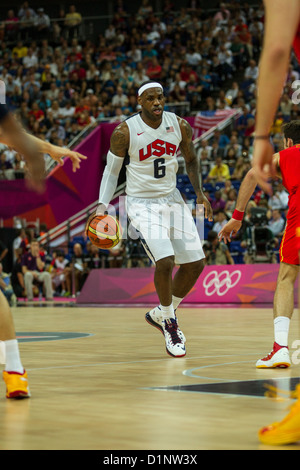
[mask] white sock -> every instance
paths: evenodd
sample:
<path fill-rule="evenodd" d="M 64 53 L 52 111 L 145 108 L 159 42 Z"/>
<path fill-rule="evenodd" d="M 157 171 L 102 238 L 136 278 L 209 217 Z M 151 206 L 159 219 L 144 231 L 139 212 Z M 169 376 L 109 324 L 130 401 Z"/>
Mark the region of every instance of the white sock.
<path fill-rule="evenodd" d="M 275 342 L 280 345 L 283 346 L 288 346 L 288 336 L 289 332 L 290 320 L 288 317 L 283 316 L 279 316 L 274 319 L 274 330 Z"/>
<path fill-rule="evenodd" d="M 173 295 L 172 298 L 172 302 L 174 310 L 176 310 L 183 299 L 184 298 L 180 298 Z"/>
<path fill-rule="evenodd" d="M 168 306 L 162 306 L 160 303 L 160 308 L 164 319 L 171 318 L 175 318 L 174 309 L 172 304 Z"/>
<path fill-rule="evenodd" d="M 4 342 L 5 344 L 5 356 L 6 358 L 5 371 L 10 371 L 17 372 L 23 374 L 24 370 L 23 366 L 22 365 L 19 352 L 18 342 L 15 338 L 14 340 L 8 340 Z"/>

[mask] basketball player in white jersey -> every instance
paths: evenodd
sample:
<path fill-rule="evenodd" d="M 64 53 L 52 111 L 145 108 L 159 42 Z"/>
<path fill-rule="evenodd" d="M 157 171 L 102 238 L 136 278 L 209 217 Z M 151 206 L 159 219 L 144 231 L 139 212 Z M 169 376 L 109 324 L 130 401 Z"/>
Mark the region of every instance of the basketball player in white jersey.
<path fill-rule="evenodd" d="M 164 333 L 167 352 L 174 357 L 181 357 L 186 354 L 185 338 L 178 326 L 175 312 L 178 306 L 194 285 L 204 267 L 204 254 L 196 226 L 191 213 L 176 187 L 176 175 L 178 167 L 176 155 L 178 147 L 185 159 L 187 173 L 197 196 L 197 204 L 204 204 L 205 216 L 212 220 L 212 209 L 201 188 L 199 167 L 193 143 L 191 126 L 183 119 L 172 113 L 164 111 L 165 99 L 161 83 L 151 81 L 143 84 L 138 90 L 138 101 L 142 111 L 132 116 L 116 127 L 112 135 L 106 165 L 100 187 L 99 204 L 96 210 L 97 215 L 103 213 L 112 199 L 116 189 L 118 178 L 125 156 L 129 154 L 129 162 L 126 166 L 127 213 L 132 225 L 139 233 L 146 252 L 155 264 L 154 282 L 160 305 L 146 314 L 146 320 Z M 175 264 L 180 266 L 172 280 L 172 275 Z M 92 214 L 87 223 L 93 218 L 95 214 Z"/>
<path fill-rule="evenodd" d="M 0 104 L 0 142 L 5 144 L 22 154 L 28 166 L 31 186 L 35 191 L 40 192 L 44 191 L 45 163 L 43 154 L 48 153 L 55 160 L 63 164 L 62 156 L 68 156 L 71 158 L 74 172 L 80 167 L 80 161 L 87 158 L 76 152 L 66 149 L 58 147 L 43 141 L 27 133 L 20 125 L 15 118 L 4 105 Z M 0 290 L 0 363 L 5 363 L 5 369 L 2 374 L 6 385 L 6 397 L 12 399 L 26 398 L 30 397 L 27 373 L 22 364 L 18 344 L 16 337 L 12 313 L 9 305 L 3 293 Z"/>

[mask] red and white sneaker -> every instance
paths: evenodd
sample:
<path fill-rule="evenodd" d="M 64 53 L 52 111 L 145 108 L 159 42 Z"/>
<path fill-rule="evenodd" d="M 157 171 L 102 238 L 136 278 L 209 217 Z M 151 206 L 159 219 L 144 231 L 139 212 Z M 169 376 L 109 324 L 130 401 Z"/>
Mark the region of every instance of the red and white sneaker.
<path fill-rule="evenodd" d="M 288 368 L 291 364 L 288 347 L 282 346 L 274 342 L 273 346 L 273 350 L 265 357 L 258 360 L 256 364 L 256 368 Z"/>
<path fill-rule="evenodd" d="M 163 316 L 160 307 L 158 306 L 153 309 L 146 314 L 145 317 L 146 321 L 151 325 L 155 327 L 159 330 L 164 334 L 163 327 Z M 177 324 L 177 333 L 181 341 L 185 344 L 186 340 L 185 336 Z M 176 311 L 175 309 L 175 311 L 175 318 L 177 322 Z"/>

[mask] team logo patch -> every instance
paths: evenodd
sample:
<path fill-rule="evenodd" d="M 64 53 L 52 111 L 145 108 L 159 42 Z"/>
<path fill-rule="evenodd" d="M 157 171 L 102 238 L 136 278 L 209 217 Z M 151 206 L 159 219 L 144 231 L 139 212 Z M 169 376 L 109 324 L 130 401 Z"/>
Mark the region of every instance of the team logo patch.
<path fill-rule="evenodd" d="M 86 333 L 64 332 L 20 332 L 16 334 L 18 342 L 25 342 L 48 341 L 53 341 L 60 340 L 75 339 L 87 337 L 92 336 L 92 334 Z"/>

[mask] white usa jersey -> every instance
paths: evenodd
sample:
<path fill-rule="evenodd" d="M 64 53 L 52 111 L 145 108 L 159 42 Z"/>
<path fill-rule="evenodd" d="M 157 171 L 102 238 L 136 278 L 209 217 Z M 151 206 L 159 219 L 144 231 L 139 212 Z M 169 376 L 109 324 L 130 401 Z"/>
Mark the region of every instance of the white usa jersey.
<path fill-rule="evenodd" d="M 155 198 L 162 197 L 171 193 L 176 187 L 176 174 L 178 169 L 177 152 L 182 136 L 177 116 L 173 113 L 164 111 L 162 115 L 162 121 L 159 127 L 154 129 L 147 125 L 142 119 L 140 113 L 134 115 L 125 121 L 129 129 L 130 141 L 128 152 L 129 154 L 129 163 L 126 167 L 126 193 L 130 196 L 149 198 Z"/>

